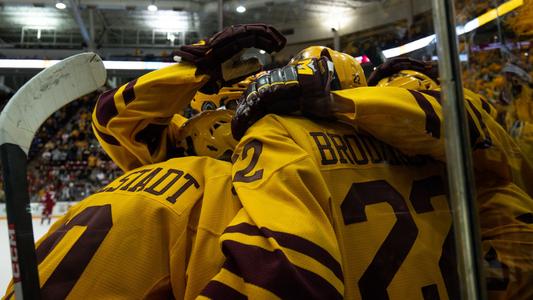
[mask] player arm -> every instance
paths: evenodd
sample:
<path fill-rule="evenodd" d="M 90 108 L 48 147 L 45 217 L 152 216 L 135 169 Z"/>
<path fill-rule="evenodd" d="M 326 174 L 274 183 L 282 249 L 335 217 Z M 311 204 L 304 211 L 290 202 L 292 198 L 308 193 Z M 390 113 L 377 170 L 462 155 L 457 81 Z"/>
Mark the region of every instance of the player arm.
<path fill-rule="evenodd" d="M 109 156 L 125 171 L 144 165 L 165 160 L 181 124 L 185 122 L 185 118 L 174 116 L 187 107 L 196 92 L 208 79 L 208 75 L 196 75 L 196 69 L 193 65 L 186 63 L 181 63 L 148 73 L 118 88 L 103 93 L 98 100 L 92 116 L 94 133 Z"/>
<path fill-rule="evenodd" d="M 465 88 L 464 90 L 463 88 L 464 94 L 464 96 L 469 99 L 472 104 L 475 105 L 478 110 L 482 110 L 484 111 L 494 119 L 496 119 L 498 114 L 498 112 L 495 107 L 479 94 L 476 93 L 470 90 Z"/>
<path fill-rule="evenodd" d="M 338 112 L 337 117 L 343 121 L 366 131 L 381 140 L 397 148 L 405 153 L 415 155 L 429 155 L 438 160 L 445 161 L 444 146 L 445 141 L 442 108 L 440 101 L 440 92 L 436 91 L 421 92 L 399 88 L 389 87 L 365 87 L 353 89 L 333 91 L 333 104 Z M 490 140 L 484 121 L 485 116 L 466 100 L 466 108 L 472 145 L 476 148 L 481 147 Z"/>
<path fill-rule="evenodd" d="M 476 177 L 476 181 L 480 182 L 496 180 L 503 182 L 513 182 L 525 191 L 532 195 L 532 187 L 527 183 L 532 181 L 533 175 L 533 167 L 523 152 L 507 132 L 495 119 L 495 109 L 479 95 L 465 89 L 465 106 L 469 128 L 470 137 L 473 148 L 473 160 Z M 441 95 L 439 91 L 423 91 L 427 96 L 432 96 L 441 104 Z"/>
<path fill-rule="evenodd" d="M 409 155 L 429 155 L 438 160 L 445 161 L 445 140 L 440 91 L 424 91 L 420 92 L 391 87 L 383 88 L 370 87 L 331 92 L 334 96 L 334 105 L 341 108 L 337 115 L 341 120 L 369 132 L 377 138 Z M 531 173 L 531 166 L 525 158 L 521 151 L 511 138 L 490 114 L 491 108 L 485 106 L 483 101 L 480 97 L 472 98 L 467 95 L 464 100 L 475 169 L 477 177 L 489 179 L 493 176 L 497 176 L 501 180 L 517 182 L 521 188 L 526 188 L 524 176 Z"/>
<path fill-rule="evenodd" d="M 334 107 L 338 107 L 337 117 L 344 122 L 364 130 L 381 140 L 407 154 L 414 154 L 429 155 L 439 160 L 445 160 L 444 151 L 443 121 L 442 110 L 438 102 L 432 97 L 427 97 L 421 93 L 399 88 L 362 87 L 362 88 L 332 91 Z"/>
<path fill-rule="evenodd" d="M 272 116 L 267 116 L 249 129 L 237 148 L 237 157 L 233 167 L 233 180 L 235 189 L 243 207 L 225 231 L 221 239 L 221 244 L 226 260 L 221 270 L 204 289 L 202 296 L 209 298 L 231 298 L 248 297 L 254 299 L 264 298 L 337 299 L 342 298 L 344 288 L 340 252 L 329 214 L 329 192 L 313 159 L 290 138 L 283 127 Z"/>

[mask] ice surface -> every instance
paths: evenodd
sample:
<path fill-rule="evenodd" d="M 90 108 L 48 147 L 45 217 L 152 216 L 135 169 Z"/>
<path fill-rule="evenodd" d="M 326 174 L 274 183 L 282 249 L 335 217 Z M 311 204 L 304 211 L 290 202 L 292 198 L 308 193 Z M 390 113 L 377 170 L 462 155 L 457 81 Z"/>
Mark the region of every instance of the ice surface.
<path fill-rule="evenodd" d="M 11 261 L 9 253 L 9 245 L 7 224 L 7 220 L 4 218 L 0 220 L 0 297 L 4 295 L 6 289 L 8 284 L 11 279 L 12 273 L 11 265 Z M 50 226 L 45 220 L 44 226 L 40 224 L 40 218 L 33 218 L 33 226 L 35 239 L 37 240 L 47 232 Z M 53 218 L 51 224 L 57 219 Z"/>

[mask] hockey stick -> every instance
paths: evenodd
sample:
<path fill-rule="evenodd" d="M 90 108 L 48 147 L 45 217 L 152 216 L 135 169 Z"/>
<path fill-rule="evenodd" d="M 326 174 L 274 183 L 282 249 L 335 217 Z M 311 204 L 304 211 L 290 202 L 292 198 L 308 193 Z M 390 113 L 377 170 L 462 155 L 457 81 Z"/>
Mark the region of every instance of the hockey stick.
<path fill-rule="evenodd" d="M 25 84 L 19 90 L 10 100 L 0 114 L 0 153 L 3 172 L 6 206 L 13 274 L 14 291 L 17 299 L 38 299 L 40 287 L 37 266 L 27 179 L 27 155 L 34 136 L 42 123 L 53 113 L 66 104 L 80 97 L 97 89 L 105 83 L 106 71 L 100 57 L 93 53 L 83 53 L 68 58 L 40 72 Z"/>

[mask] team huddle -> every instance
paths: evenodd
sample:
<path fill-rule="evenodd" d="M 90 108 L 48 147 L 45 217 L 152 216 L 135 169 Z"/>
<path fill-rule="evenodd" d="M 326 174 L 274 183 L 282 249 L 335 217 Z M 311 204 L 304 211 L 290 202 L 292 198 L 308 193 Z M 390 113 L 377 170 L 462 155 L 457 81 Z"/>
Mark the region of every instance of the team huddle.
<path fill-rule="evenodd" d="M 93 130 L 106 153 L 126 173 L 70 209 L 36 244 L 42 299 L 131 299 L 193 298 L 234 299 L 460 299 L 451 211 L 447 191 L 442 108 L 437 74 L 433 66 L 409 59 L 394 59 L 378 67 L 368 79 L 357 61 L 349 55 L 316 45 L 302 50 L 284 67 L 258 73 L 257 63 L 235 64 L 231 61 L 245 48 L 255 47 L 270 53 L 282 50 L 286 40 L 274 27 L 258 23 L 228 27 L 204 42 L 179 48 L 183 62 L 152 72 L 100 96 L 93 113 Z M 490 299 L 533 299 L 533 211 L 532 164 L 494 118 L 494 108 L 475 92 L 464 90 L 474 164 L 484 260 Z M 200 112 L 189 119 L 180 114 L 189 106 Z M 5 299 L 14 299 L 12 286 L 8 288 Z"/>

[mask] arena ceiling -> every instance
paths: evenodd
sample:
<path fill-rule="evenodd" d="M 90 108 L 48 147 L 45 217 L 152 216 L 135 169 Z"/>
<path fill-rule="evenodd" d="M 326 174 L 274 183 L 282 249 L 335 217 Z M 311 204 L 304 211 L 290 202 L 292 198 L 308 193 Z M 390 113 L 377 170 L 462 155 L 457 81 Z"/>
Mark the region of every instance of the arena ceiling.
<path fill-rule="evenodd" d="M 159 11 L 153 12 L 146 10 L 151 0 L 66 0 L 67 9 L 61 10 L 55 8 L 56 0 L 27 0 L 5 1 L 0 0 L 0 48 L 10 47 L 37 48 L 79 48 L 89 42 L 95 47 L 119 47 L 126 48 L 133 47 L 162 48 L 188 43 L 216 31 L 218 27 L 218 1 L 201 0 L 183 1 L 155 0 Z M 356 1 L 344 0 L 231 0 L 224 3 L 224 20 L 226 24 L 265 22 L 283 27 L 283 24 L 296 22 L 323 21 L 325 15 L 340 12 L 347 12 L 371 5 L 382 5 L 387 0 L 360 0 Z M 246 12 L 238 13 L 235 9 L 240 5 L 246 6 Z M 95 36 L 89 41 L 88 36 Z"/>

